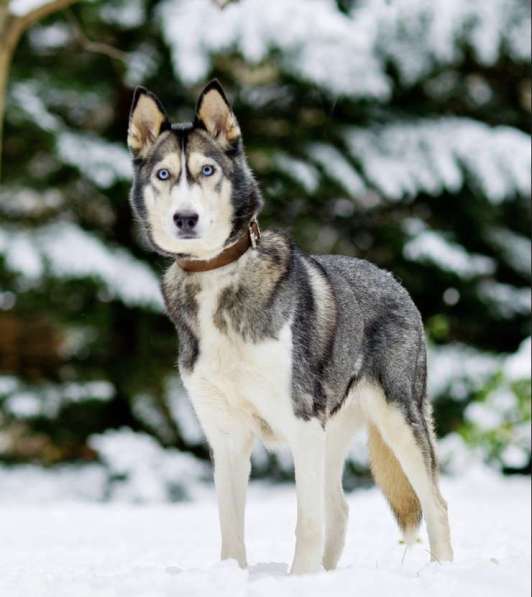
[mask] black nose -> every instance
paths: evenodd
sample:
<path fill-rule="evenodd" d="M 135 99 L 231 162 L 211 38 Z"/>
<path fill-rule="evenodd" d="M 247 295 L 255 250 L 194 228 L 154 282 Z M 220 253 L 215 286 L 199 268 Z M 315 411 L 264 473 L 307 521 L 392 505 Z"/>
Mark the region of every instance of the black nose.
<path fill-rule="evenodd" d="M 179 231 L 184 232 L 192 232 L 196 226 L 199 218 L 198 214 L 191 212 L 179 212 L 174 214 L 173 218 L 176 225 Z"/>

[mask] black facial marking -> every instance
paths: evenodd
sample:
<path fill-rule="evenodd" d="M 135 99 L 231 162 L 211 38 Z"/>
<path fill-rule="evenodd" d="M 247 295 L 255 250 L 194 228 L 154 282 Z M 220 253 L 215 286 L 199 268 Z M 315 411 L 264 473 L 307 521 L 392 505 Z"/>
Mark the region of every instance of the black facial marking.
<path fill-rule="evenodd" d="M 186 123 L 180 124 L 173 125 L 172 129 L 178 140 L 179 154 L 182 155 L 187 156 L 187 150 L 189 137 L 194 128 L 191 123 Z M 179 182 L 183 176 L 186 176 L 186 180 L 189 185 L 194 181 L 188 166 L 187 159 L 185 163 L 181 165 L 181 169 L 178 181 Z"/>

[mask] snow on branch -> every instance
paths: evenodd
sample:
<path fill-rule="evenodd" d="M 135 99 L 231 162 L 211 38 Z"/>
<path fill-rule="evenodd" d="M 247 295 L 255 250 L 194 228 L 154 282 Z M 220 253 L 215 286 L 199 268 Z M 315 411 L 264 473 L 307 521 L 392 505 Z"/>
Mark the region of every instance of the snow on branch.
<path fill-rule="evenodd" d="M 227 5 L 222 12 L 211 0 L 166 0 L 161 6 L 160 15 L 163 34 L 170 48 L 176 73 L 188 84 L 197 82 L 207 75 L 210 65 L 210 55 L 216 52 L 239 50 L 250 63 L 258 63 L 265 59 L 271 49 L 283 50 L 278 57 L 281 67 L 319 85 L 330 88 L 332 92 L 373 97 L 387 97 L 390 90 L 389 84 L 373 51 L 377 31 L 371 19 L 352 20 L 338 11 L 334 2 L 319 0 L 308 3 L 297 0 L 275 0 L 265 3 L 260 0 L 243 0 Z"/>
<path fill-rule="evenodd" d="M 500 369 L 503 359 L 501 355 L 480 351 L 470 346 L 457 343 L 453 343 L 443 346 L 429 345 L 428 360 L 430 374 L 428 378 L 429 396 L 439 396 L 447 392 L 457 399 L 466 399 L 472 391 L 477 391 L 486 385 L 488 379 Z"/>
<path fill-rule="evenodd" d="M 308 152 L 309 158 L 319 165 L 326 171 L 328 175 L 342 186 L 352 196 L 360 195 L 366 191 L 366 187 L 364 183 L 353 167 L 346 159 L 339 150 L 332 146 L 322 143 L 313 143 L 308 148 Z"/>
<path fill-rule="evenodd" d="M 164 0 L 159 12 L 163 34 L 171 50 L 175 71 L 186 84 L 196 83 L 207 76 L 212 54 L 237 50 L 250 63 L 258 63 L 265 59 L 271 50 L 280 50 L 276 58 L 281 69 L 322 87 L 332 94 L 385 99 L 390 95 L 391 83 L 385 69 L 390 62 L 394 63 L 403 82 L 410 85 L 425 76 L 435 67 L 452 64 L 463 59 L 465 48 L 470 49 L 480 64 L 493 65 L 502 53 L 508 54 L 514 59 L 527 62 L 530 54 L 530 14 L 525 3 L 518 0 L 433 0 L 429 2 L 425 0 L 368 0 L 358 2 L 350 14 L 341 13 L 333 0 L 314 0 L 308 3 L 297 0 L 243 0 L 230 4 L 222 11 L 210 0 Z"/>
<path fill-rule="evenodd" d="M 528 62 L 530 53 L 530 13 L 527 3 L 516 0 L 443 0 L 396 0 L 389 2 L 382 0 L 368 0 L 363 5 L 362 11 L 370 11 L 379 23 L 379 35 L 376 48 L 382 52 L 383 58 L 395 64 L 404 83 L 412 83 L 427 75 L 434 67 L 452 64 L 462 60 L 468 48 L 479 63 L 487 66 L 495 64 L 502 53 L 506 53 L 515 60 Z M 352 17 L 357 19 L 357 12 Z"/>
<path fill-rule="evenodd" d="M 487 280 L 479 284 L 478 291 L 479 298 L 488 305 L 493 312 L 499 317 L 504 318 L 511 319 L 517 315 L 528 316 L 530 312 L 530 307 L 532 303 L 532 293 L 530 287 L 519 287 L 490 280 Z"/>
<path fill-rule="evenodd" d="M 62 408 L 70 404 L 91 400 L 106 401 L 111 400 L 115 393 L 115 389 L 110 382 L 103 380 L 84 382 L 50 383 L 43 383 L 35 385 L 27 385 L 12 377 L 1 376 L 0 381 L 0 395 L 6 396 L 3 406 L 4 411 L 11 416 L 18 419 L 27 419 L 41 417 L 52 419 L 57 417 Z"/>
<path fill-rule="evenodd" d="M 10 13 L 16 16 L 22 16 L 44 5 L 49 4 L 51 0 L 11 0 L 9 5 L 9 9 Z"/>
<path fill-rule="evenodd" d="M 9 7 L 9 12 L 13 15 L 19 17 L 32 17 L 33 15 L 38 13 L 37 18 L 41 18 L 40 14 L 43 13 L 43 17 L 50 12 L 53 12 L 71 4 L 77 0 L 11 0 Z"/>
<path fill-rule="evenodd" d="M 43 130 L 54 133 L 58 156 L 65 163 L 78 169 L 82 175 L 100 188 L 108 188 L 120 180 L 129 180 L 132 175 L 131 159 L 124 145 L 109 142 L 91 134 L 75 132 L 67 128 L 61 118 L 49 111 L 46 102 L 46 97 L 41 86 L 36 81 L 28 80 L 15 83 L 10 93 L 12 100 L 18 111 Z"/>
<path fill-rule="evenodd" d="M 128 305 L 144 307 L 157 311 L 162 311 L 162 300 L 157 276 L 147 265 L 135 259 L 125 249 L 108 247 L 93 235 L 70 222 L 56 222 L 36 229 L 28 230 L 6 227 L 0 231 L 0 253 L 8 270 L 21 275 L 22 279 L 31 282 L 37 281 L 48 275 L 58 278 L 74 279 L 81 278 L 94 278 L 103 284 L 111 299 L 116 298 Z"/>
<path fill-rule="evenodd" d="M 368 130 L 352 128 L 345 137 L 353 158 L 360 163 L 365 177 L 371 185 L 385 197 L 396 200 L 414 196 L 420 192 L 437 195 L 445 191 L 456 192 L 465 184 L 466 175 L 470 176 L 492 202 L 497 203 L 516 195 L 528 196 L 530 192 L 530 180 L 529 175 L 531 164 L 530 142 L 527 134 L 509 127 L 492 127 L 471 119 L 447 117 L 389 124 Z"/>
<path fill-rule="evenodd" d="M 426 262 L 436 265 L 442 270 L 454 273 L 459 276 L 466 279 L 494 273 L 495 269 L 495 261 L 487 256 L 469 253 L 460 245 L 452 240 L 444 233 L 426 228 L 424 224 L 418 219 L 410 219 L 405 222 L 404 227 L 410 238 L 404 246 L 403 253 L 405 258 L 417 262 Z"/>
<path fill-rule="evenodd" d="M 118 180 L 128 180 L 132 177 L 131 159 L 126 149 L 119 145 L 105 141 L 93 135 L 69 132 L 65 131 L 59 134 L 57 140 L 58 154 L 64 162 L 75 167 L 87 178 L 99 187 L 108 188 Z"/>
<path fill-rule="evenodd" d="M 530 276 L 532 269 L 532 248 L 530 238 L 517 234 L 510 230 L 505 228 L 494 228 L 489 231 L 488 239 L 495 244 L 501 253 L 506 263 L 515 271 L 526 277 Z"/>
<path fill-rule="evenodd" d="M 273 166 L 282 172 L 304 188 L 306 192 L 311 193 L 317 189 L 319 182 L 319 176 L 317 170 L 305 160 L 296 158 L 284 152 L 278 152 L 273 157 Z"/>
<path fill-rule="evenodd" d="M 312 194 L 319 186 L 318 168 L 340 185 L 351 199 L 359 199 L 372 191 L 390 202 L 412 198 L 421 193 L 437 196 L 445 192 L 457 194 L 468 183 L 487 196 L 488 200 L 496 204 L 516 196 L 529 197 L 530 191 L 531 149 L 528 135 L 510 127 L 493 127 L 468 118 L 445 117 L 392 122 L 367 129 L 351 127 L 343 135 L 348 152 L 341 152 L 336 145 L 322 142 L 309 144 L 305 149 L 307 160 L 298 159 L 281 152 L 274 156 L 274 165 Z M 522 273 L 530 270 L 530 246 L 526 239 L 511 237 L 500 233 L 492 239 L 511 260 L 520 262 L 510 264 Z"/>

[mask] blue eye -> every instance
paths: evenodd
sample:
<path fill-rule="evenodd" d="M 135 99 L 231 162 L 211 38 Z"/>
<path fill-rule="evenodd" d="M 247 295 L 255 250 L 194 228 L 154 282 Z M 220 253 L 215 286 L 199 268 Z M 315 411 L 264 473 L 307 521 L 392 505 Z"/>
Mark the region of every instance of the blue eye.
<path fill-rule="evenodd" d="M 156 175 L 158 179 L 163 181 L 169 179 L 170 177 L 170 172 L 166 169 L 161 169 L 156 172 Z"/>
<path fill-rule="evenodd" d="M 202 166 L 201 173 L 202 175 L 207 177 L 212 175 L 215 171 L 215 168 L 211 165 L 207 165 L 209 164 Z"/>

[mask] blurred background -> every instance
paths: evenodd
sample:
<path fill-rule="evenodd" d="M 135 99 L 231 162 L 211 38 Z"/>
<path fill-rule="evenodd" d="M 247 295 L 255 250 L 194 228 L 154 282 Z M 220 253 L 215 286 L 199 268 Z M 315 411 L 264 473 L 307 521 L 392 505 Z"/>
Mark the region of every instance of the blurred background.
<path fill-rule="evenodd" d="M 211 77 L 219 77 L 233 101 L 251 163 L 266 199 L 261 226 L 286 228 L 306 251 L 359 256 L 394 272 L 414 298 L 423 315 L 429 347 L 429 379 L 444 471 L 457 476 L 475 467 L 489 467 L 503 475 L 530 473 L 530 104 L 530 8 L 527 0 L 269 0 L 147 0 L 73 1 L 13 0 L 0 3 L 0 115 L 5 106 L 0 199 L 0 497 L 32 494 L 43 500 L 59 495 L 92 500 L 170 501 L 193 497 L 209 481 L 208 450 L 176 371 L 177 341 L 173 327 L 164 314 L 158 280 L 168 263 L 143 247 L 128 204 L 131 169 L 125 142 L 129 107 L 134 86 L 142 84 L 157 92 L 174 121 L 190 121 L 197 93 Z M 253 476 L 277 482 L 292 478 L 290 455 L 255 449 Z M 370 483 L 364 437 L 355 441 L 344 478 L 350 489 Z"/>

